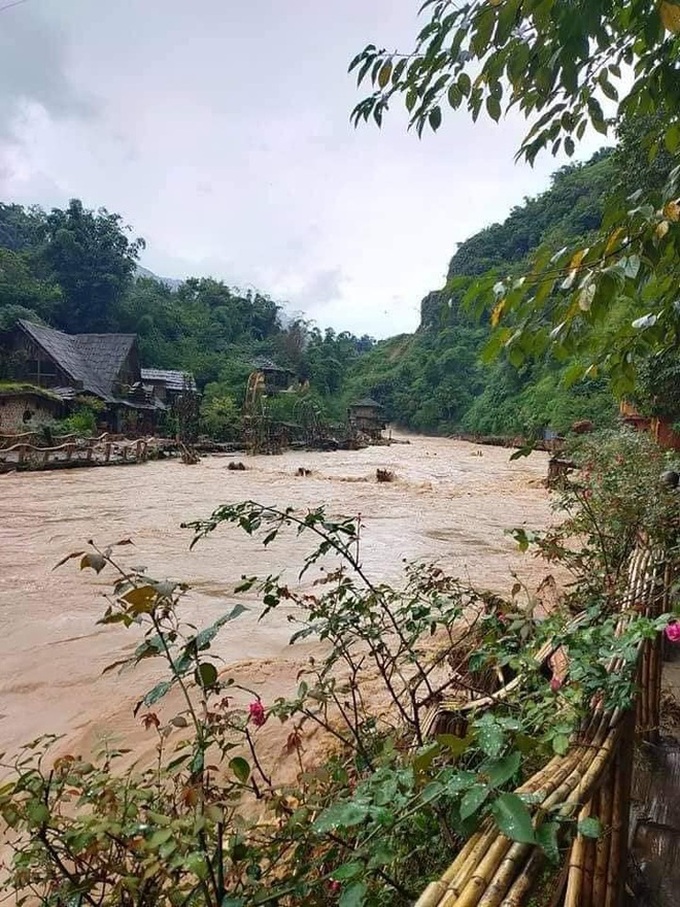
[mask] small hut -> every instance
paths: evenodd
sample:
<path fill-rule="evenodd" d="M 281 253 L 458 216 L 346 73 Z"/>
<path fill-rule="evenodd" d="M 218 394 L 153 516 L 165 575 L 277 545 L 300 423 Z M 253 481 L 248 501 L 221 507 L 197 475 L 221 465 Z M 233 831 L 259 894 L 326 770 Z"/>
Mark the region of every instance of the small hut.
<path fill-rule="evenodd" d="M 370 397 L 366 397 L 348 406 L 348 419 L 350 426 L 354 431 L 366 435 L 373 440 L 380 440 L 386 425 L 384 418 L 382 405 Z"/>
<path fill-rule="evenodd" d="M 61 399 L 55 394 L 46 389 L 28 384 L 4 382 L 0 382 L 0 434 L 14 434 L 33 431 L 39 428 L 41 424 L 49 422 L 63 415 L 63 404 Z"/>
<path fill-rule="evenodd" d="M 253 370 L 260 373 L 264 376 L 264 392 L 268 395 L 287 390 L 293 382 L 295 378 L 294 372 L 289 369 L 280 367 L 268 357 L 262 356 L 257 356 L 251 363 Z"/>

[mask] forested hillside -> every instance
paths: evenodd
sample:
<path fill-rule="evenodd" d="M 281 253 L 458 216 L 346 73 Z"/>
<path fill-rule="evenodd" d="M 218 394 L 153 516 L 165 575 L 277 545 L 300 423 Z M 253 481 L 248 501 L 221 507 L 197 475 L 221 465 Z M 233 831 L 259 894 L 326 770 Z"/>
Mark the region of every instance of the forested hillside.
<path fill-rule="evenodd" d="M 603 380 L 593 380 L 569 386 L 569 365 L 545 358 L 525 364 L 508 362 L 503 356 L 488 363 L 483 361 L 490 334 L 489 318 L 473 311 L 464 298 L 475 279 L 523 273 L 533 252 L 543 246 L 556 250 L 577 238 L 584 238 L 600 224 L 604 199 L 613 182 L 615 165 L 610 154 L 600 152 L 587 164 L 564 167 L 555 174 L 549 190 L 515 208 L 503 223 L 491 225 L 461 244 L 449 263 L 446 290 L 428 294 L 421 303 L 421 320 L 418 332 L 378 343 L 372 351 L 358 362 L 348 382 L 347 394 L 369 393 L 384 404 L 388 418 L 415 430 L 427 432 L 450 432 L 460 430 L 490 434 L 533 434 L 547 427 L 565 431 L 576 419 L 589 418 L 604 426 L 615 418 L 615 401 Z"/>
<path fill-rule="evenodd" d="M 488 434 L 532 435 L 548 427 L 562 431 L 577 419 L 588 418 L 603 426 L 615 418 L 615 402 L 603 379 L 569 384 L 574 362 L 561 363 L 546 357 L 522 362 L 484 356 L 492 329 L 488 313 L 474 312 L 465 295 L 479 277 L 488 281 L 524 271 L 539 246 L 554 250 L 579 239 L 586 239 L 600 224 L 604 199 L 621 168 L 610 153 L 599 153 L 589 163 L 561 168 L 547 191 L 515 208 L 503 223 L 489 226 L 460 245 L 449 263 L 446 289 L 429 293 L 423 300 L 418 331 L 376 343 L 369 338 L 317 328 L 303 319 L 282 319 L 280 306 L 264 294 L 239 291 L 211 278 L 191 278 L 176 287 L 139 273 L 138 257 L 145 244 L 132 236 L 119 217 L 104 210 L 88 211 L 76 199 L 64 210 L 45 211 L 0 204 L 0 330 L 20 317 L 41 321 L 68 332 L 124 331 L 138 334 L 144 365 L 191 370 L 203 394 L 204 429 L 217 436 L 227 437 L 237 422 L 247 378 L 255 358 L 264 355 L 291 369 L 328 420 L 341 420 L 350 400 L 369 394 L 383 404 L 388 419 L 416 431 L 439 433 L 466 431 Z"/>
<path fill-rule="evenodd" d="M 265 294 L 235 289 L 210 278 L 191 278 L 174 288 L 152 277 L 139 276 L 138 256 L 145 243 L 132 237 L 120 217 L 104 210 L 88 211 L 75 199 L 63 210 L 26 209 L 18 205 L 0 204 L 0 332 L 21 318 L 44 323 L 67 332 L 126 332 L 138 334 L 142 362 L 146 366 L 187 370 L 194 374 L 203 396 L 204 429 L 217 436 L 228 436 L 237 422 L 248 376 L 257 357 L 266 356 L 291 369 L 330 412 L 340 413 L 340 391 L 351 363 L 373 343 L 370 338 L 319 330 L 299 319 L 281 319 L 281 307 Z"/>

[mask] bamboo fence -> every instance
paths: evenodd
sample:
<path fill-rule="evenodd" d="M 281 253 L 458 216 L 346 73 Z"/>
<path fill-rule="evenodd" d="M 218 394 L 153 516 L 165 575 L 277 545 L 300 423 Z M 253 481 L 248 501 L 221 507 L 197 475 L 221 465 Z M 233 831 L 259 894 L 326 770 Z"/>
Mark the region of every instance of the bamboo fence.
<path fill-rule="evenodd" d="M 428 886 L 416 903 L 416 907 L 519 907 L 531 903 L 572 907 L 619 907 L 622 900 L 627 861 L 628 816 L 635 735 L 653 742 L 658 734 L 661 673 L 661 634 L 656 639 L 639 645 L 639 692 L 635 710 L 606 710 L 599 701 L 595 704 L 564 755 L 556 756 L 517 789 L 515 793 L 532 795 L 529 806 L 536 830 L 550 816 L 580 819 L 597 816 L 604 830 L 597 840 L 577 834 L 565 855 L 562 868 L 548 866 L 539 845 L 516 843 L 503 835 L 489 818 L 467 842 L 442 876 Z M 622 598 L 616 634 L 622 633 L 634 612 L 655 615 L 666 609 L 671 584 L 669 570 L 659 552 L 640 547 L 631 558 L 626 592 Z M 453 700 L 434 706 L 427 723 L 431 733 L 438 733 L 443 726 L 465 728 L 468 714 L 516 692 L 522 683 L 519 676 L 496 693 L 466 704 Z M 556 647 L 548 645 L 535 655 L 538 661 L 547 661 L 555 655 Z M 607 668 L 612 672 L 624 670 L 623 659 L 613 657 Z M 546 874 L 552 879 L 552 892 L 544 891 Z"/>

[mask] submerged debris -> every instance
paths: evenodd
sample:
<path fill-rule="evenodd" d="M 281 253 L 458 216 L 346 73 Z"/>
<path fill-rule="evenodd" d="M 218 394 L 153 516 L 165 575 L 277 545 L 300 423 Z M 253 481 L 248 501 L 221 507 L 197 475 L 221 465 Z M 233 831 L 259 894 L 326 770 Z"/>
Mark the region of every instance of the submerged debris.
<path fill-rule="evenodd" d="M 246 469 L 245 465 L 239 461 L 230 461 L 228 465 L 227 464 L 227 469 L 233 471 L 245 471 Z"/>
<path fill-rule="evenodd" d="M 392 482 L 395 480 L 396 476 L 392 471 L 386 469 L 382 469 L 378 468 L 376 471 L 376 479 L 379 483 Z"/>

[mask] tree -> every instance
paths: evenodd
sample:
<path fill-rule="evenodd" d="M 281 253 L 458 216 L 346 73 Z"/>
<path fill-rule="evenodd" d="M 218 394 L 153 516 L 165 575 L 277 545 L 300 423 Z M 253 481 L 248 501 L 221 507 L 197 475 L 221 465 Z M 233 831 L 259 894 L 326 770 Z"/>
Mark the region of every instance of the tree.
<path fill-rule="evenodd" d="M 73 199 L 65 210 L 55 208 L 44 219 L 42 239 L 37 255 L 45 273 L 61 287 L 63 300 L 55 316 L 61 328 L 70 332 L 105 332 L 116 328 L 118 323 L 118 309 L 132 281 L 139 252 L 144 246 L 143 240 L 128 238 L 129 228 L 125 227 L 119 214 L 110 214 L 104 207 L 94 211 L 85 209 L 79 200 Z"/>
<path fill-rule="evenodd" d="M 0 330 L 11 327 L 18 318 L 26 318 L 30 320 L 48 320 L 61 299 L 60 289 L 53 284 L 37 279 L 31 272 L 27 255 L 0 247 Z"/>
<path fill-rule="evenodd" d="M 647 125 L 638 142 L 652 159 L 664 148 L 674 164 L 658 194 L 659 204 L 647 203 L 644 187 L 628 201 L 616 195 L 606 211 L 600 233 L 588 246 L 540 253 L 523 278 L 479 282 L 478 292 L 494 299 L 495 349 L 505 349 L 516 364 L 549 348 L 564 359 L 588 352 L 573 377 L 603 368 L 611 375 L 616 390 L 623 392 L 634 384 L 636 363 L 653 352 L 676 347 L 680 332 L 680 317 L 676 307 L 676 288 L 680 279 L 680 200 L 678 196 L 680 136 L 680 5 L 674 0 L 662 0 L 657 4 L 624 0 L 473 0 L 460 6 L 449 0 L 426 0 L 421 9 L 430 15 L 411 54 L 390 53 L 370 44 L 351 62 L 360 83 L 370 80 L 374 90 L 352 112 L 355 124 L 372 118 L 379 125 L 394 98 L 403 98 L 413 127 L 419 132 L 440 127 L 446 107 L 466 109 L 475 121 L 482 112 L 496 121 L 510 109 L 519 110 L 531 123 L 517 155 L 531 163 L 542 149 L 573 154 L 589 126 L 605 136 L 627 118 Z M 602 331 L 614 308 L 623 315 L 615 332 Z M 607 345 L 598 342 L 607 332 Z"/>

